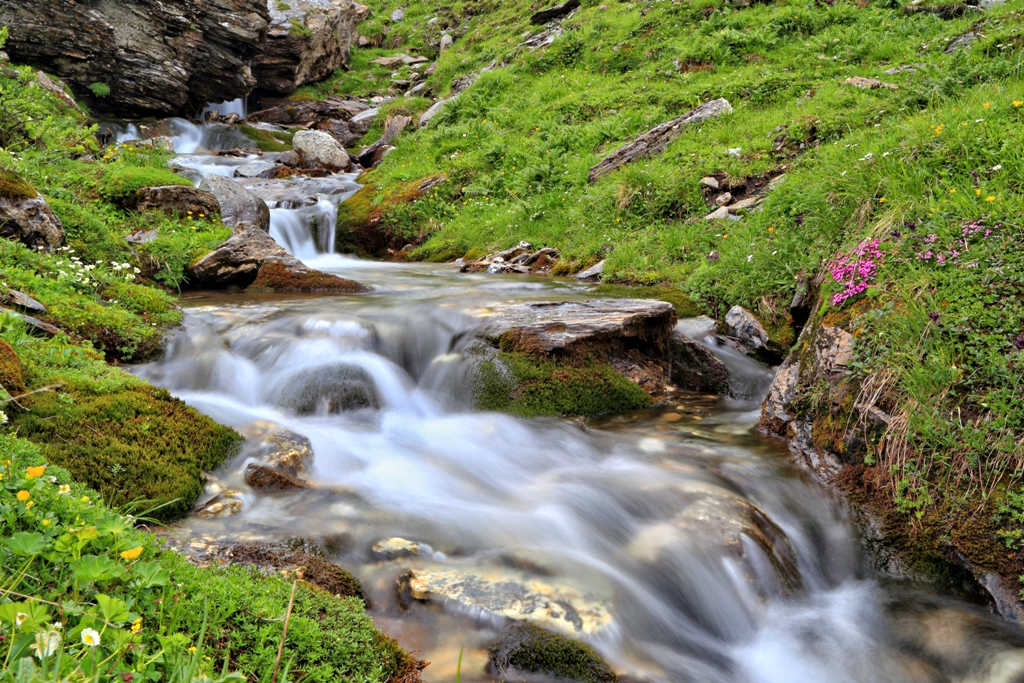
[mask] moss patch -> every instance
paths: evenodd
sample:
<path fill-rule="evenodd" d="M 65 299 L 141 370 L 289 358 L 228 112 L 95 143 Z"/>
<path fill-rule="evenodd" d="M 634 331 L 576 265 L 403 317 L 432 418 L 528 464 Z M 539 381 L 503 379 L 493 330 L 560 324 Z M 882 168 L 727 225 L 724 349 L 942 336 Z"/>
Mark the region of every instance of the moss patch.
<path fill-rule="evenodd" d="M 556 677 L 589 683 L 611 683 L 617 680 L 616 676 L 594 650 L 585 644 L 526 623 L 515 623 L 504 630 L 498 642 L 489 649 L 490 665 L 492 672 L 504 675 L 509 670 L 546 673 Z"/>
<path fill-rule="evenodd" d="M 476 405 L 479 409 L 505 412 L 524 417 L 577 415 L 592 416 L 649 406 L 652 400 L 641 388 L 617 372 L 605 361 L 594 358 L 581 359 L 578 363 L 541 359 L 520 350 L 512 352 L 499 352 L 495 358 L 483 361 L 479 367 L 474 388 Z"/>
<path fill-rule="evenodd" d="M 238 130 L 255 143 L 260 150 L 264 152 L 284 152 L 292 149 L 292 139 L 295 133 L 291 131 L 279 132 L 263 130 L 247 125 L 239 125 Z"/>
<path fill-rule="evenodd" d="M 204 482 L 203 472 L 213 470 L 235 452 L 241 438 L 234 430 L 217 424 L 167 393 L 136 380 L 128 383 L 135 385 L 108 392 L 97 390 L 99 385 L 82 385 L 73 380 L 58 391 L 38 394 L 21 401 L 29 411 L 11 417 L 19 433 L 39 445 L 46 460 L 68 470 L 75 479 L 100 492 L 109 503 L 116 506 L 138 500 L 149 500 L 168 504 L 152 514 L 158 519 L 169 521 L 187 514 L 202 490 Z"/>
<path fill-rule="evenodd" d="M 106 200 L 125 206 L 130 206 L 134 203 L 138 190 L 147 187 L 159 187 L 173 185 L 191 185 L 192 183 L 167 169 L 148 167 L 138 167 L 117 165 L 109 168 L 104 175 L 99 187 L 99 192 Z"/>
<path fill-rule="evenodd" d="M 5 341 L 0 338 L 0 389 L 5 390 L 13 396 L 23 393 L 25 389 L 24 372 L 20 361 L 14 349 Z"/>
<path fill-rule="evenodd" d="M 594 289 L 595 293 L 602 296 L 630 298 L 651 299 L 668 302 L 675 308 L 678 319 L 697 317 L 705 313 L 683 290 L 671 286 L 663 285 L 633 287 L 619 284 L 601 284 Z"/>
<path fill-rule="evenodd" d="M 20 177 L 17 173 L 4 169 L 0 169 L 0 198 L 5 199 L 30 199 L 35 198 L 38 194 L 34 188 Z"/>

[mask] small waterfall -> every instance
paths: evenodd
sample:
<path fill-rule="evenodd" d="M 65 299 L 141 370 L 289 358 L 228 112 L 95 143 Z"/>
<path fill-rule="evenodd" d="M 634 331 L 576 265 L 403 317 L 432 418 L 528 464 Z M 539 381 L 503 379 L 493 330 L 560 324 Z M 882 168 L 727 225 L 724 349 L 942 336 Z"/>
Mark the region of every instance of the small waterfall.
<path fill-rule="evenodd" d="M 208 104 L 201 112 L 200 118 L 204 119 L 209 112 L 217 111 L 220 116 L 228 116 L 235 113 L 243 119 L 247 118 L 247 99 L 244 97 L 231 101 L 227 101 L 215 104 Z"/>
<path fill-rule="evenodd" d="M 720 342 L 716 334 L 716 322 L 706 316 L 680 320 L 675 329 L 688 338 L 704 345 L 725 365 L 729 375 L 731 388 L 735 398 L 759 402 L 764 399 L 774 378 L 774 372 L 766 366 L 752 359 L 742 351 Z"/>

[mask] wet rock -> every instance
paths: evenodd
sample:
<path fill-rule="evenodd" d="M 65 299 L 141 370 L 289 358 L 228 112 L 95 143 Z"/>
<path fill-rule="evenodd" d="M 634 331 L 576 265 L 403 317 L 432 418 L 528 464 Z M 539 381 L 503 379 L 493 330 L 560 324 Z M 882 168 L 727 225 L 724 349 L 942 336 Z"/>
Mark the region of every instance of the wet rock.
<path fill-rule="evenodd" d="M 580 0 L 568 0 L 564 2 L 537 12 L 531 16 L 531 23 L 535 25 L 541 25 L 548 22 L 565 16 L 580 6 Z"/>
<path fill-rule="evenodd" d="M 278 163 L 290 167 L 295 168 L 301 166 L 302 161 L 301 157 L 296 151 L 291 150 L 281 154 L 277 159 Z"/>
<path fill-rule="evenodd" d="M 580 280 L 599 280 L 602 274 L 605 263 L 605 260 L 601 260 L 596 264 L 588 268 L 581 271 L 574 276 L 575 279 Z"/>
<path fill-rule="evenodd" d="M 729 329 L 729 334 L 733 337 L 743 346 L 752 351 L 758 351 L 765 348 L 768 343 L 768 334 L 762 325 L 750 311 L 740 306 L 735 306 L 726 314 L 725 321 Z"/>
<path fill-rule="evenodd" d="M 276 177 L 278 171 L 284 164 L 256 160 L 239 167 L 235 171 L 235 177 L 251 179 L 256 178 L 268 179 Z"/>
<path fill-rule="evenodd" d="M 228 553 L 232 564 L 247 566 L 255 566 L 293 575 L 315 587 L 340 597 L 356 597 L 366 601 L 361 583 L 350 573 L 312 552 L 308 552 L 282 547 L 278 544 L 246 544 L 235 545 Z"/>
<path fill-rule="evenodd" d="M 352 159 L 341 145 L 330 135 L 322 131 L 312 130 L 305 130 L 297 132 L 293 139 L 293 148 L 302 156 L 304 164 L 309 167 L 324 168 L 333 171 L 349 171 L 352 166 Z"/>
<path fill-rule="evenodd" d="M 309 479 L 309 468 L 313 465 L 314 455 L 311 443 L 308 438 L 289 430 L 281 429 L 273 432 L 264 438 L 259 447 L 260 458 L 263 464 L 277 469 L 298 479 L 305 480 Z"/>
<path fill-rule="evenodd" d="M 242 510 L 243 506 L 242 500 L 237 497 L 239 493 L 235 491 L 225 491 L 204 504 L 195 514 L 200 518 L 217 518 L 230 516 L 236 514 Z"/>
<path fill-rule="evenodd" d="M 728 371 L 722 362 L 712 353 L 708 347 L 688 337 L 679 331 L 674 331 L 670 341 L 671 365 L 671 383 L 679 389 L 723 395 L 731 395 Z"/>
<path fill-rule="evenodd" d="M 248 191 L 235 181 L 218 175 L 210 174 L 203 179 L 199 188 L 214 195 L 218 203 L 222 222 L 229 227 L 235 227 L 246 225 L 268 233 L 270 225 L 270 215 L 269 208 L 265 202 Z"/>
<path fill-rule="evenodd" d="M 496 642 L 488 650 L 488 671 L 501 678 L 512 679 L 519 673 L 540 673 L 557 678 L 590 683 L 611 683 L 617 680 L 616 675 L 592 648 L 585 644 L 527 623 L 516 622 L 505 628 Z"/>
<path fill-rule="evenodd" d="M 356 26 L 360 20 L 359 6 L 351 0 L 290 0 L 286 3 L 268 0 L 267 4 L 271 18 L 264 51 L 254 60 L 252 68 L 258 91 L 278 96 L 289 95 L 302 85 L 322 80 L 339 69 L 347 67 L 351 48 L 357 37 Z"/>
<path fill-rule="evenodd" d="M 309 483 L 289 475 L 274 468 L 256 463 L 249 463 L 245 470 L 245 480 L 248 485 L 257 490 L 280 490 L 310 488 Z"/>
<path fill-rule="evenodd" d="M 251 292 L 326 292 L 351 294 L 366 292 L 368 288 L 357 282 L 326 273 L 308 267 L 290 255 L 284 258 L 268 258 L 260 267 L 256 278 L 246 289 Z"/>
<path fill-rule="evenodd" d="M 856 76 L 845 79 L 844 83 L 863 89 L 878 89 L 882 88 L 894 90 L 898 90 L 898 86 L 894 84 L 882 82 L 875 79 L 868 78 L 857 76 Z"/>
<path fill-rule="evenodd" d="M 335 413 L 371 408 L 376 409 L 381 406 L 372 377 L 362 368 L 356 365 L 340 363 L 327 366 L 322 366 L 298 373 L 288 379 L 288 385 L 280 392 L 279 405 L 300 414 L 312 414 L 320 411 Z"/>
<path fill-rule="evenodd" d="M 6 48 L 15 63 L 31 64 L 66 81 L 80 98 L 86 98 L 94 111 L 114 112 L 123 117 L 140 117 L 148 115 L 190 115 L 211 102 L 230 100 L 245 96 L 255 83 L 248 64 L 262 51 L 269 20 L 266 0 L 221 0 L 212 3 L 195 0 L 134 0 L 130 2 L 30 2 L 26 0 L 12 0 L 0 4 L 0 22 L 11 30 Z M 107 84 L 111 93 L 102 99 L 94 96 L 89 86 L 95 83 Z"/>
<path fill-rule="evenodd" d="M 336 119 L 344 121 L 349 121 L 357 115 L 370 109 L 369 105 L 353 100 L 345 100 L 339 97 L 329 97 L 324 100 L 305 102 L 290 102 L 254 112 L 249 114 L 247 120 L 250 124 L 257 123 L 285 125 L 306 125 L 329 119 Z"/>
<path fill-rule="evenodd" d="M 662 357 L 667 353 L 668 341 L 675 322 L 675 310 L 670 303 L 652 300 L 624 299 L 593 300 L 561 302 L 535 302 L 495 305 L 487 309 L 479 309 L 470 313 L 481 318 L 482 328 L 478 334 L 498 345 L 522 349 L 534 348 L 544 353 L 590 343 L 599 343 L 613 340 L 619 344 L 627 340 L 659 349 Z"/>
<path fill-rule="evenodd" d="M 169 215 L 181 217 L 213 217 L 219 215 L 221 211 L 217 197 L 208 191 L 185 185 L 153 187 L 139 189 L 136 195 L 135 206 L 136 211 L 160 211 Z"/>
<path fill-rule="evenodd" d="M 7 181 L 3 186 L 10 185 L 12 189 L 0 186 L 0 237 L 17 241 L 34 250 L 51 252 L 63 245 L 65 237 L 64 226 L 50 208 L 46 201 L 32 188 L 22 183 L 14 183 Z"/>
<path fill-rule="evenodd" d="M 424 601 L 450 601 L 494 615 L 531 623 L 563 633 L 578 634 L 593 634 L 612 622 L 612 618 L 605 603 L 590 599 L 572 587 L 536 579 L 523 572 L 505 569 L 460 570 L 447 567 L 432 567 L 413 570 L 403 577 L 400 590 L 407 590 L 413 599 Z"/>
<path fill-rule="evenodd" d="M 402 558 L 417 556 L 429 553 L 425 546 L 399 537 L 392 537 L 378 542 L 372 547 L 371 551 L 374 557 L 379 560 L 386 561 Z"/>
<path fill-rule="evenodd" d="M 5 292 L 0 292 L 0 302 L 20 308 L 33 313 L 47 313 L 47 309 L 43 304 L 24 293 L 13 289 L 9 289 Z"/>
<path fill-rule="evenodd" d="M 217 288 L 232 286 L 246 287 L 255 280 L 261 267 L 269 258 L 290 258 L 290 254 L 269 236 L 263 228 L 247 223 L 239 223 L 228 240 L 193 264 L 190 269 L 190 279 L 202 286 Z M 241 188 L 228 179 L 224 179 L 225 183 Z M 210 180 L 220 176 L 208 176 L 204 184 Z"/>
<path fill-rule="evenodd" d="M 686 127 L 733 111 L 729 102 L 723 98 L 719 98 L 698 107 L 677 118 L 659 125 L 639 136 L 614 152 L 590 169 L 588 176 L 589 182 L 593 183 L 602 176 L 638 159 L 645 158 L 660 153 L 681 134 Z"/>

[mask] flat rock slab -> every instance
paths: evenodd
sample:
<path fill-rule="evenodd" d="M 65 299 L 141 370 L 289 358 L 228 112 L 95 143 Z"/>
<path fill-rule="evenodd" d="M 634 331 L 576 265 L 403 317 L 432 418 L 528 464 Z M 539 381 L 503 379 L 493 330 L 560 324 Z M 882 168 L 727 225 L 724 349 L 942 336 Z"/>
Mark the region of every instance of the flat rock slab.
<path fill-rule="evenodd" d="M 10 288 L 7 292 L 0 292 L 0 302 L 15 306 L 34 313 L 46 313 L 47 309 L 43 304 L 24 293 Z"/>
<path fill-rule="evenodd" d="M 557 302 L 535 302 L 500 305 L 471 311 L 471 315 L 480 318 L 483 323 L 479 334 L 490 341 L 499 343 L 502 336 L 514 332 L 522 339 L 533 341 L 545 352 L 560 350 L 577 344 L 631 338 L 649 342 L 667 340 L 675 323 L 675 311 L 671 304 L 659 301 L 634 299 L 607 299 L 597 300 Z"/>
<path fill-rule="evenodd" d="M 497 569 L 486 569 L 467 571 L 443 567 L 416 569 L 408 575 L 408 587 L 412 598 L 426 601 L 449 600 L 464 606 L 512 619 L 530 622 L 543 627 L 569 634 L 591 634 L 612 622 L 612 618 L 606 604 L 590 599 L 574 588 L 540 580 L 516 571 Z"/>

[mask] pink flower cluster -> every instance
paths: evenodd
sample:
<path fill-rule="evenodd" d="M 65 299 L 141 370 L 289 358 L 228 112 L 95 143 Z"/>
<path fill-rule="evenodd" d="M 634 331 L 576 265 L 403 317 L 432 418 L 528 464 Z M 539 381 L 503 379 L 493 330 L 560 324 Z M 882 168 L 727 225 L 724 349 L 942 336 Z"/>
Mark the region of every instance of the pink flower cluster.
<path fill-rule="evenodd" d="M 837 306 L 849 299 L 865 292 L 876 277 L 878 266 L 885 263 L 884 254 L 880 249 L 881 240 L 877 238 L 870 241 L 861 243 L 848 254 L 841 253 L 831 262 L 826 266 L 833 280 L 844 288 L 832 296 L 832 305 Z"/>

